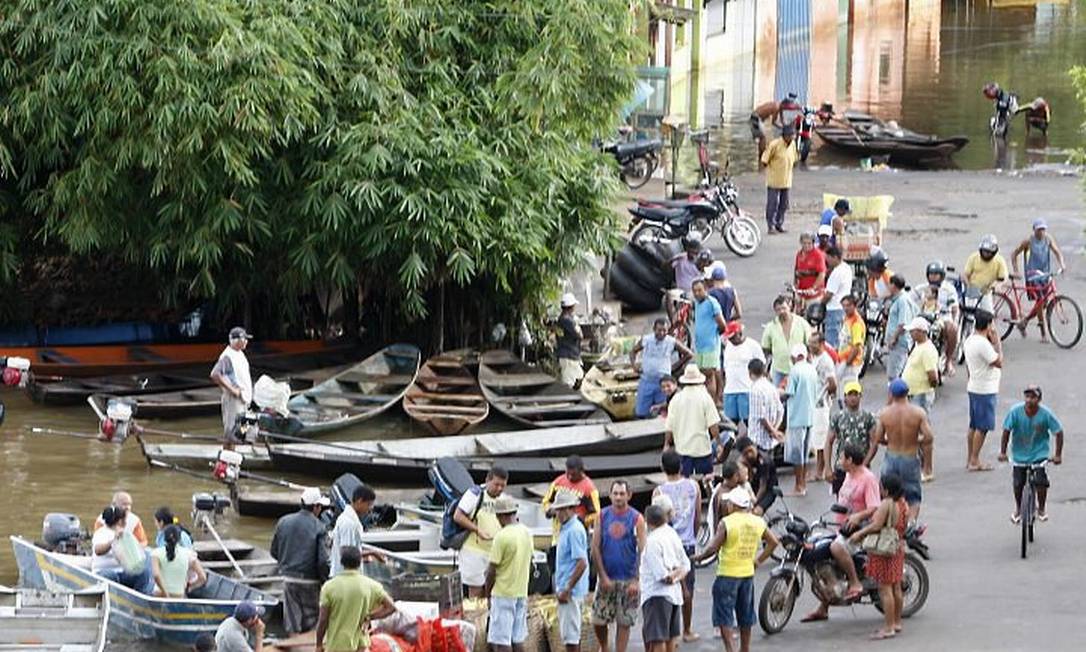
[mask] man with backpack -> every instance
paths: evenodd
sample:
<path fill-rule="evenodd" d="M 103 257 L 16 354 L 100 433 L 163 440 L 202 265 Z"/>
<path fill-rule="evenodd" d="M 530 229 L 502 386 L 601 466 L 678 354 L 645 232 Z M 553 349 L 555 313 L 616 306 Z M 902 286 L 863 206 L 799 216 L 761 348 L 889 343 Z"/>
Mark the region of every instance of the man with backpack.
<path fill-rule="evenodd" d="M 459 565 L 462 582 L 467 588 L 469 597 L 482 597 L 490 558 L 491 541 L 501 527 L 494 511 L 494 503 L 503 496 L 508 479 L 508 473 L 503 467 L 495 465 L 489 471 L 484 486 L 473 486 L 460 497 L 452 514 L 452 520 L 460 531 L 456 536 L 443 538 L 452 540 L 441 542 L 447 547 L 460 548 Z"/>

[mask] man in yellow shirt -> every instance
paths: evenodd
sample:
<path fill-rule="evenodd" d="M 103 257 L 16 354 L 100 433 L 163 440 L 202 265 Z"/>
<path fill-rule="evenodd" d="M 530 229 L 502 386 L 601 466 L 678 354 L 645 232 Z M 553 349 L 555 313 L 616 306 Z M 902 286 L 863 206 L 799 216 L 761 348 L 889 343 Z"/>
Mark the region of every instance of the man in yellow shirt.
<path fill-rule="evenodd" d="M 930 413 L 936 386 L 940 383 L 938 367 L 939 353 L 928 336 L 929 322 L 922 316 L 916 316 L 907 327 L 914 344 L 913 348 L 908 357 L 901 377 L 908 385 L 908 401 L 924 409 L 926 413 Z"/>
<path fill-rule="evenodd" d="M 989 234 L 983 237 L 976 252 L 972 253 L 967 259 L 963 272 L 964 279 L 967 288 L 979 291 L 983 297 L 978 307 L 988 312 L 993 312 L 993 306 L 991 292 L 995 286 L 1009 277 L 1008 267 L 1004 258 L 998 254 L 998 241 L 995 235 Z"/>
<path fill-rule="evenodd" d="M 792 184 L 793 167 L 798 157 L 798 153 L 794 140 L 794 127 L 789 124 L 782 129 L 781 137 L 770 142 L 761 156 L 761 163 L 766 169 L 767 198 L 766 215 L 769 233 L 777 232 L 784 233 L 783 225 L 785 213 L 789 205 L 789 191 Z"/>
<path fill-rule="evenodd" d="M 362 552 L 356 546 L 343 546 L 339 552 L 342 571 L 323 585 L 320 592 L 318 622 L 316 628 L 316 652 L 352 652 L 369 649 L 368 621 L 387 617 L 397 610 L 393 601 L 378 582 L 361 575 L 359 571 L 362 560 Z"/>
<path fill-rule="evenodd" d="M 490 600 L 489 625 L 487 635 L 487 642 L 495 652 L 506 652 L 522 646 L 528 635 L 526 616 L 526 605 L 533 552 L 533 538 L 527 527 L 517 522 L 518 505 L 512 498 L 503 495 L 494 502 L 493 510 L 502 528 L 495 535 L 491 546 L 484 593 Z"/>
<path fill-rule="evenodd" d="M 864 348 L 866 337 L 866 325 L 864 320 L 857 309 L 855 297 L 850 294 L 841 299 L 844 316 L 840 340 L 842 346 L 839 352 L 840 364 L 838 384 L 843 386 L 846 382 L 859 380 L 859 374 L 864 362 Z"/>

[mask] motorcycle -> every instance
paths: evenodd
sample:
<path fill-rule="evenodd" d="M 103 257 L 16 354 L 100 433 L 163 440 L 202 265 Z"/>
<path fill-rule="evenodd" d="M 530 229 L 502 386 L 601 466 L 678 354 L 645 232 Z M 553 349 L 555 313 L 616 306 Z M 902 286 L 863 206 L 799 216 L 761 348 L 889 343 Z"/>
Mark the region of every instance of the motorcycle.
<path fill-rule="evenodd" d="M 957 363 L 965 363 L 964 341 L 975 331 L 975 321 L 977 312 L 983 299 L 981 292 L 975 288 L 967 287 L 964 280 L 960 276 L 956 276 L 951 279 L 958 293 L 959 307 L 959 332 L 957 352 Z M 954 272 L 954 267 L 947 267 L 948 272 Z"/>
<path fill-rule="evenodd" d="M 806 162 L 811 151 L 813 134 L 817 112 L 811 106 L 804 106 L 801 114 L 797 116 L 795 120 L 796 140 L 801 162 Z"/>
<path fill-rule="evenodd" d="M 864 358 L 859 377 L 863 377 L 870 366 L 876 363 L 883 364 L 883 358 L 885 331 L 889 309 L 889 302 L 871 297 L 866 301 L 863 314 L 866 326 L 866 338 L 864 346 Z"/>
<path fill-rule="evenodd" d="M 1005 139 L 1009 130 L 1011 119 L 1018 110 L 1018 99 L 1016 94 L 1002 91 L 995 101 L 994 113 L 989 122 L 989 128 L 993 137 Z"/>
<path fill-rule="evenodd" d="M 659 157 L 663 142 L 659 139 L 641 139 L 630 142 L 616 142 L 604 143 L 600 145 L 602 151 L 613 155 L 620 167 L 620 177 L 629 189 L 637 189 L 644 185 L 652 176 L 659 164 Z M 619 132 L 625 136 L 632 132 L 632 128 L 624 127 Z"/>
<path fill-rule="evenodd" d="M 874 605 L 876 609 L 882 610 L 877 583 L 864 575 L 867 553 L 861 550 L 852 556 L 864 592 L 854 600 L 846 600 L 848 580 L 831 555 L 830 546 L 835 536 L 825 514 L 812 525 L 798 519 L 790 521 L 785 525 L 785 533 L 780 540 L 785 552 L 782 560 L 772 572 L 762 591 L 759 602 L 759 623 L 765 634 L 776 634 L 783 630 L 789 621 L 803 586 L 804 576 L 808 578 L 811 590 L 816 598 L 833 606 L 850 606 L 857 603 Z M 924 605 L 928 596 L 930 583 L 926 568 L 921 558 L 928 559 L 928 548 L 921 540 L 925 527 L 914 527 L 907 530 L 905 536 L 906 551 L 902 584 L 903 602 L 902 616 L 907 618 L 917 613 Z M 849 512 L 845 506 L 834 505 L 829 512 L 844 515 Z"/>
<path fill-rule="evenodd" d="M 737 204 L 738 192 L 730 181 L 717 181 L 714 185 L 691 196 L 685 200 L 638 200 L 638 206 L 628 209 L 633 218 L 630 241 L 642 246 L 646 244 L 676 239 L 690 232 L 700 235 L 703 241 L 707 240 L 715 228 L 719 230 L 726 246 L 739 257 L 748 257 L 754 254 L 760 244 L 761 234 L 753 219 L 740 213 Z"/>

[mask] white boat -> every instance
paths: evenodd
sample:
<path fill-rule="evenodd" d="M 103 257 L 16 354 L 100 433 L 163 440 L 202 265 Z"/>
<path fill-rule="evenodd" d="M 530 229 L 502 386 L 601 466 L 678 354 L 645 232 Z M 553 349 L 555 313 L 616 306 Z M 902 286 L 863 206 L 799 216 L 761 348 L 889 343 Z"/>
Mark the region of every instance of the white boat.
<path fill-rule="evenodd" d="M 29 588 L 16 589 L 0 586 L 0 650 L 18 652 L 102 652 L 105 646 L 110 609 L 109 593 L 102 584 L 85 590 L 59 593 Z"/>

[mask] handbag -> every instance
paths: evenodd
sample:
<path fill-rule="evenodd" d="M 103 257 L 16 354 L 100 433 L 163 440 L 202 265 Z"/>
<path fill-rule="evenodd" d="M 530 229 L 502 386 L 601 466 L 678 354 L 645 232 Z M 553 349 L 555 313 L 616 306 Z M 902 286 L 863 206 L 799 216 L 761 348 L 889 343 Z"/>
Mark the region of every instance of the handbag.
<path fill-rule="evenodd" d="M 892 506 L 886 523 L 879 532 L 866 535 L 862 540 L 862 549 L 870 555 L 887 557 L 894 556 L 900 548 L 900 536 L 895 526 L 897 518 L 897 506 L 895 502 Z"/>

